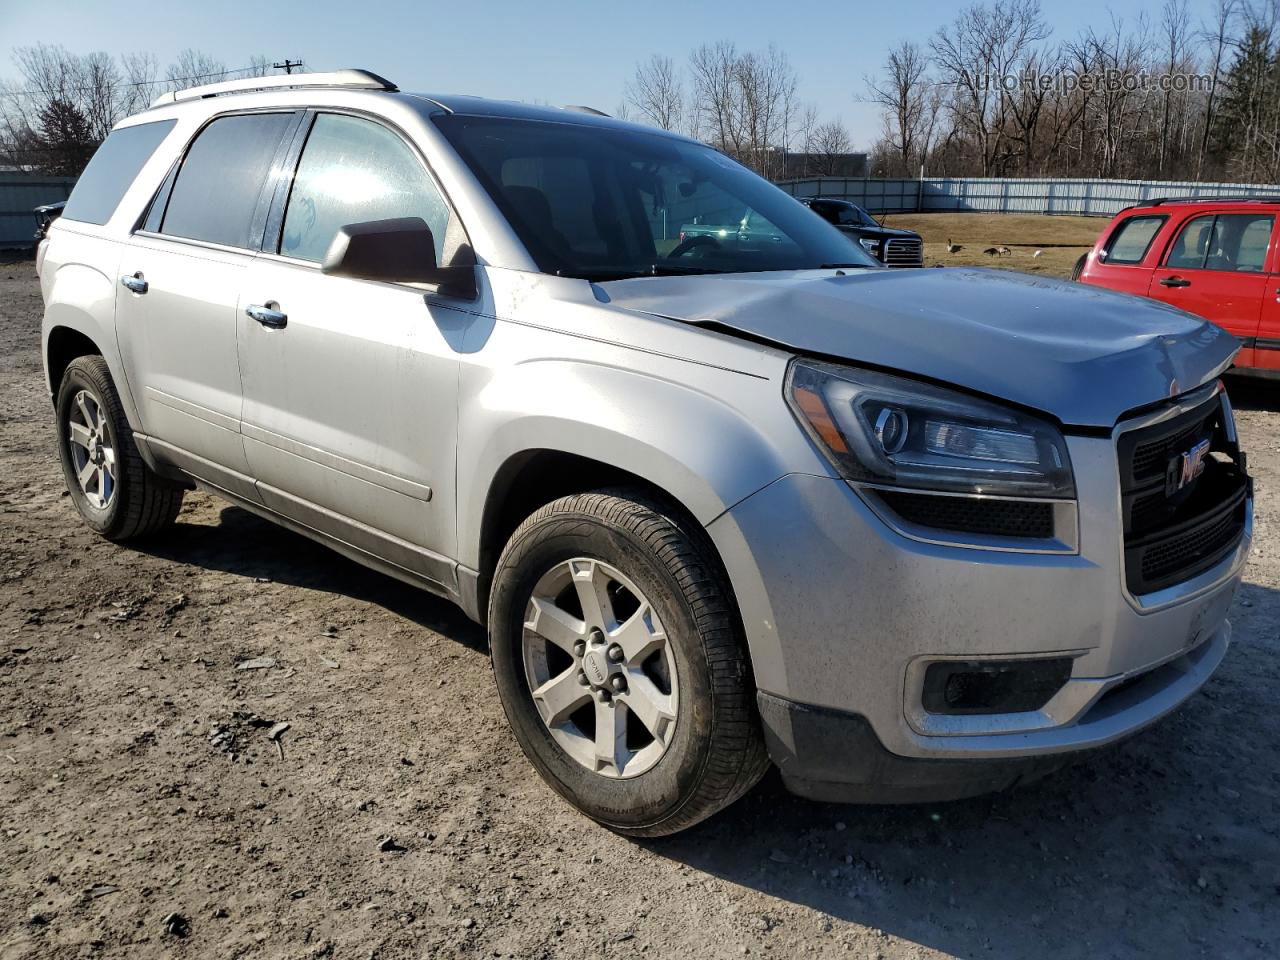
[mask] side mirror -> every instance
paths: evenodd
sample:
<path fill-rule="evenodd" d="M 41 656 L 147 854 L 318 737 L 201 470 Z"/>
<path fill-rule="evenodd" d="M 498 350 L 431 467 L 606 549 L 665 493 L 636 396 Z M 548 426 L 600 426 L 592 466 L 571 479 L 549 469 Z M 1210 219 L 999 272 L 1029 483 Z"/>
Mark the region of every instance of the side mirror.
<path fill-rule="evenodd" d="M 474 299 L 477 293 L 473 266 L 439 266 L 436 261 L 434 236 L 424 220 L 416 216 L 347 224 L 337 231 L 321 265 L 322 273 L 329 275 L 388 282 L 436 284 L 445 295 Z"/>

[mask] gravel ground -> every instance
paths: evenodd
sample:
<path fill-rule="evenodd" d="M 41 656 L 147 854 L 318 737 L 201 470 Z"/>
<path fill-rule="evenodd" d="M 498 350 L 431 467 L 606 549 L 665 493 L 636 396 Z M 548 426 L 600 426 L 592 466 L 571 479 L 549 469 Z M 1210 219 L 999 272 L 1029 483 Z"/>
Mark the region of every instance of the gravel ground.
<path fill-rule="evenodd" d="M 483 632 L 451 607 L 205 495 L 190 495 L 174 534 L 140 549 L 101 542 L 79 523 L 56 464 L 38 354 L 40 300 L 30 263 L 0 269 L 0 958 L 137 957 L 743 957 L 1275 957 L 1280 951 L 1280 875 L 1277 630 L 1280 614 L 1275 524 L 1280 384 L 1232 384 L 1258 487 L 1258 545 L 1235 611 L 1236 641 L 1218 675 L 1174 717 L 1126 743 L 1011 795 L 912 808 L 828 807 L 789 797 L 772 776 L 734 808 L 682 836 L 658 842 L 630 843 L 575 815 L 538 780 L 510 737 L 492 687 Z M 269 735 L 278 722 L 291 725 L 276 743 Z M 265 657 L 275 663 L 249 670 L 244 661 Z"/>

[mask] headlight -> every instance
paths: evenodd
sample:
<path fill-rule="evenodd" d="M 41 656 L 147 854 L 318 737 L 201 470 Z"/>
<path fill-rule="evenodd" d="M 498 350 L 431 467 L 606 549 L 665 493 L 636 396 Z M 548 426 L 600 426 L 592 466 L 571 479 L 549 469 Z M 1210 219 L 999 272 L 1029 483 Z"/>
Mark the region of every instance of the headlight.
<path fill-rule="evenodd" d="M 878 252 L 880 245 L 880 241 L 875 239 L 859 238 L 860 245 L 870 253 L 875 254 Z"/>
<path fill-rule="evenodd" d="M 1068 453 L 1060 430 L 1044 420 L 951 390 L 882 373 L 797 358 L 789 369 L 786 398 L 803 427 L 846 479 L 926 490 L 1027 497 L 1074 498 L 1075 488 Z"/>

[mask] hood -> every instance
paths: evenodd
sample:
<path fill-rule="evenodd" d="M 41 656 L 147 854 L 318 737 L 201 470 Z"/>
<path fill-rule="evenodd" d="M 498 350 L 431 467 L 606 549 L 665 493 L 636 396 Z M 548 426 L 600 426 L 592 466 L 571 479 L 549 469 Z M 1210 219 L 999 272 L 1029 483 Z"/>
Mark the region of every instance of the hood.
<path fill-rule="evenodd" d="M 920 239 L 919 234 L 908 230 L 871 225 L 840 224 L 835 226 L 842 232 L 853 234 L 867 238 L 905 238 Z"/>
<path fill-rule="evenodd" d="M 614 305 L 693 323 L 706 324 L 807 354 L 840 358 L 949 383 L 1050 414 L 1069 426 L 1112 427 L 1126 412 L 1192 389 L 1217 377 L 1233 358 L 1239 341 L 1216 326 L 1156 301 L 1115 293 L 1087 285 L 998 270 L 940 269 L 854 271 L 842 276 L 814 271 L 632 279 L 599 284 Z"/>

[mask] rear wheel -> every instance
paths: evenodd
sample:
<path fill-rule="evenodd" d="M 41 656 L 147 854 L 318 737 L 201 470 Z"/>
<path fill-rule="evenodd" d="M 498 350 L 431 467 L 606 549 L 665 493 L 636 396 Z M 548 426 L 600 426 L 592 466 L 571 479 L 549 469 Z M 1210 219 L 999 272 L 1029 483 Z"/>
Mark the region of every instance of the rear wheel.
<path fill-rule="evenodd" d="M 545 506 L 518 527 L 497 564 L 490 603 L 491 645 L 496 682 L 508 719 L 525 753 L 547 782 L 581 811 L 614 830 L 633 836 L 663 836 L 691 826 L 737 799 L 758 780 L 768 765 L 754 703 L 754 685 L 727 587 L 703 537 L 659 503 L 634 490 L 620 489 L 574 495 Z"/>
<path fill-rule="evenodd" d="M 82 356 L 70 362 L 63 376 L 56 402 L 59 453 L 70 496 L 86 523 L 110 540 L 125 540 L 153 534 L 172 524 L 181 506 L 184 490 L 152 472 L 140 456 L 105 360 L 98 356 Z"/>
<path fill-rule="evenodd" d="M 1080 256 L 1073 267 L 1070 277 L 1071 281 L 1078 281 L 1086 264 L 1088 255 L 1087 253 Z"/>

